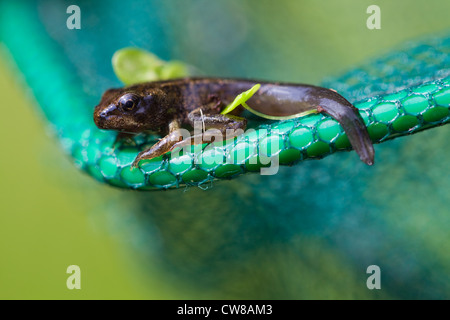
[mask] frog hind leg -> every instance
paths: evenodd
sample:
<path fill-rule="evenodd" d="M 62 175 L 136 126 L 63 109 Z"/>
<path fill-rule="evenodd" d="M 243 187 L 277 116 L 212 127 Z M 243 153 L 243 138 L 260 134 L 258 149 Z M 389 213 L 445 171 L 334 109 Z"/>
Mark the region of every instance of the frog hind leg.
<path fill-rule="evenodd" d="M 232 115 L 214 114 L 203 113 L 199 107 L 188 114 L 188 121 L 194 128 L 194 135 L 177 143 L 174 147 L 179 147 L 187 145 L 191 145 L 207 143 L 231 139 L 243 133 L 247 125 L 247 120 L 244 118 Z M 209 130 L 214 129 L 216 130 Z"/>

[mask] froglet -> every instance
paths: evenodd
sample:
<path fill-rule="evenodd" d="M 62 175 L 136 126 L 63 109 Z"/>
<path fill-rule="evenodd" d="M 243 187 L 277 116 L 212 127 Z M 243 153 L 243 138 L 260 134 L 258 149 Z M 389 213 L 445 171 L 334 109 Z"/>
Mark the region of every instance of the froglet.
<path fill-rule="evenodd" d="M 95 107 L 94 118 L 95 124 L 102 129 L 116 130 L 123 135 L 151 131 L 164 136 L 150 148 L 141 152 L 133 162 L 133 166 L 137 166 L 141 160 L 154 158 L 171 151 L 183 143 L 179 128 L 192 128 L 195 121 L 202 121 L 205 129 L 216 128 L 225 136 L 227 129 L 246 129 L 247 120 L 237 115 L 220 114 L 221 109 L 232 101 L 239 94 L 259 83 L 262 87 L 246 102 L 250 107 L 262 113 L 274 116 L 288 116 L 302 112 L 314 110 L 328 114 L 339 122 L 347 135 L 352 146 L 362 161 L 369 165 L 374 164 L 374 147 L 358 110 L 350 102 L 333 90 L 306 84 L 278 83 L 240 79 L 204 78 L 184 78 L 171 80 L 142 83 L 122 88 L 107 90 L 103 95 L 99 104 Z M 207 136 L 201 136 L 200 141 L 211 142 Z M 192 136 L 191 141 L 195 138 L 200 138 Z"/>

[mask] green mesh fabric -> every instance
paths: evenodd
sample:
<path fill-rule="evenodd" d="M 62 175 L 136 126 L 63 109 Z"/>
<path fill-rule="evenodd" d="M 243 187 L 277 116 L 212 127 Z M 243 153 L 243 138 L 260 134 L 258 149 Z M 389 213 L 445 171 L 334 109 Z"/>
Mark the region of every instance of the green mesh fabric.
<path fill-rule="evenodd" d="M 418 86 L 428 81 L 447 77 L 450 73 L 450 38 L 447 34 L 437 37 L 431 37 L 425 41 L 417 42 L 410 41 L 401 47 L 371 61 L 363 65 L 353 69 L 341 76 L 334 79 L 325 80 L 323 84 L 340 92 L 345 92 L 346 96 L 353 101 L 357 101 L 369 98 L 375 95 L 384 95 L 400 91 L 404 88 Z"/>
<path fill-rule="evenodd" d="M 65 151 L 73 158 L 76 165 L 97 180 L 119 187 L 146 190 L 176 188 L 187 185 L 200 186 L 207 185 L 213 180 L 234 178 L 244 173 L 259 172 L 263 166 L 270 166 L 260 158 L 278 156 L 280 165 L 292 165 L 307 159 L 319 159 L 338 151 L 351 149 L 350 144 L 343 130 L 338 123 L 327 115 L 311 115 L 296 119 L 263 125 L 233 140 L 211 145 L 195 146 L 180 156 L 172 157 L 170 153 L 162 157 L 140 163 L 140 168 L 132 168 L 131 164 L 138 153 L 155 142 L 155 136 L 137 136 L 132 144 L 114 145 L 116 133 L 97 129 L 92 120 L 92 107 L 96 102 L 87 96 L 77 77 L 62 67 L 67 65 L 66 57 L 51 48 L 57 45 L 42 32 L 42 27 L 27 11 L 17 12 L 20 6 L 6 6 L 6 23 L 10 25 L 21 25 L 17 33 L 7 33 L 3 36 L 33 91 L 45 114 L 59 138 Z M 372 139 L 376 143 L 443 124 L 449 121 L 450 85 L 448 75 L 450 38 L 439 38 L 408 46 L 352 71 L 334 81 L 328 80 L 323 85 L 333 88 L 351 100 L 360 111 Z M 47 47 L 50 55 L 34 54 L 22 49 L 24 45 L 22 39 L 30 38 L 26 46 Z M 377 82 L 382 77 L 386 80 Z"/>

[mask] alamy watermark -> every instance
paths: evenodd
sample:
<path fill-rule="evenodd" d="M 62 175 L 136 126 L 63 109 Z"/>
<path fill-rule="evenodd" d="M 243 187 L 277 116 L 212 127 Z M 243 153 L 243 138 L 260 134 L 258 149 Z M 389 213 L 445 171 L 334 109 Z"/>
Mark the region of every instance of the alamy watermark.
<path fill-rule="evenodd" d="M 369 290 L 377 289 L 381 289 L 381 270 L 379 266 L 375 265 L 371 265 L 367 267 L 366 273 L 371 275 L 367 278 L 366 285 Z"/>
<path fill-rule="evenodd" d="M 377 29 L 381 29 L 381 10 L 379 6 L 375 5 L 371 5 L 367 8 L 366 13 L 371 15 L 367 18 L 366 24 L 367 28 L 371 30 Z"/>
<path fill-rule="evenodd" d="M 66 285 L 69 290 L 77 289 L 81 289 L 81 270 L 79 266 L 77 265 L 71 265 L 67 267 L 66 272 L 66 273 L 71 275 L 66 279 Z"/>
<path fill-rule="evenodd" d="M 66 22 L 66 25 L 68 29 L 81 29 L 81 11 L 79 6 L 75 5 L 71 5 L 67 7 L 66 13 L 71 15 L 67 18 Z"/>

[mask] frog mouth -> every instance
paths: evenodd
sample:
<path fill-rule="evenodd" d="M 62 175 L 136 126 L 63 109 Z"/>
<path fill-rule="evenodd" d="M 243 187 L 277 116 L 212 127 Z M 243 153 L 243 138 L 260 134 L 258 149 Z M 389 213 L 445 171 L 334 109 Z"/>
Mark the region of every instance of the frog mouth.
<path fill-rule="evenodd" d="M 113 115 L 115 114 L 106 115 L 102 112 L 100 113 L 95 113 L 94 117 L 94 121 L 96 125 L 99 129 L 108 130 L 113 130 L 118 131 L 124 133 L 135 134 L 141 131 L 141 125 L 140 125 L 131 119 L 126 118 L 122 115 L 123 116 Z"/>

